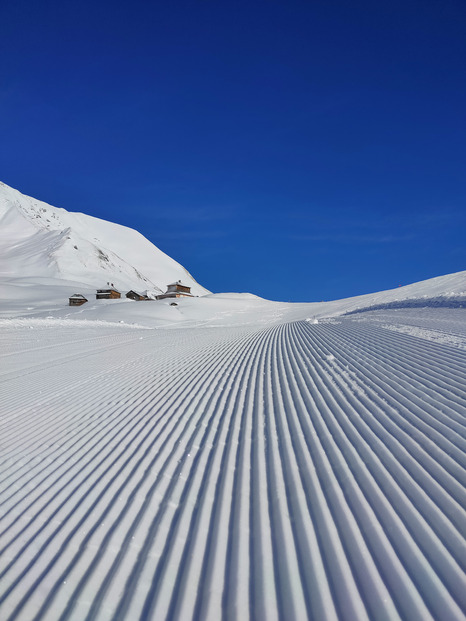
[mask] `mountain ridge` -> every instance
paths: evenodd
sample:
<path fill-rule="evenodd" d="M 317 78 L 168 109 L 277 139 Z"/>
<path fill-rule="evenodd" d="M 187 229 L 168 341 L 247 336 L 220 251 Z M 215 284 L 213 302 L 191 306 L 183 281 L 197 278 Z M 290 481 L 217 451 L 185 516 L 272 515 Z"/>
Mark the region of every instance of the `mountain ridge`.
<path fill-rule="evenodd" d="M 152 326 L 173 325 L 226 325 L 230 323 L 249 325 L 257 320 L 256 313 L 261 308 L 261 322 L 264 326 L 282 320 L 294 321 L 309 318 L 331 317 L 378 308 L 437 306 L 462 307 L 466 306 L 466 271 L 439 276 L 393 289 L 331 301 L 299 303 L 276 302 L 259 298 L 251 293 L 210 293 L 195 281 L 185 268 L 161 251 L 136 230 L 80 213 L 70 212 L 24 195 L 0 182 L 0 316 L 5 318 L 32 317 L 45 319 L 84 318 L 93 321 L 108 321 Z M 155 304 L 136 304 L 123 297 L 119 300 L 94 302 L 96 289 L 112 284 L 123 293 L 131 289 L 152 294 L 165 290 L 167 284 L 179 280 L 190 286 L 195 297 L 185 299 L 172 308 L 167 301 Z M 70 309 L 68 302 L 70 295 L 83 294 L 91 303 Z"/>
<path fill-rule="evenodd" d="M 47 277 L 84 283 L 90 286 L 98 287 L 110 282 L 122 289 L 149 289 L 162 292 L 170 281 L 181 280 L 187 284 L 195 295 L 204 295 L 210 292 L 200 285 L 182 265 L 164 253 L 136 230 L 79 212 L 70 212 L 23 194 L 0 181 L 0 276 L 12 278 L 28 276 Z"/>

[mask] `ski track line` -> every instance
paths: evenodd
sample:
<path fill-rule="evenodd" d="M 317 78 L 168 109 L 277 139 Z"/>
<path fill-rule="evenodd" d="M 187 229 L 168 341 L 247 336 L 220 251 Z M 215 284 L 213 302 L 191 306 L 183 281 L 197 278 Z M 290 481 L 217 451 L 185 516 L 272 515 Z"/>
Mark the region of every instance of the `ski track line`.
<path fill-rule="evenodd" d="M 97 453 L 97 456 L 98 454 L 100 458 L 101 452 L 101 447 L 99 447 L 99 449 Z M 94 464 L 93 467 L 95 471 L 96 466 Z M 58 509 L 55 509 L 55 513 L 57 510 Z M 105 462 L 106 461 L 102 462 L 105 463 Z"/>
<path fill-rule="evenodd" d="M 383 352 L 383 350 L 390 349 L 390 345 L 395 345 L 394 352 L 397 356 L 400 362 L 404 362 L 408 369 L 407 361 L 413 360 L 422 361 L 424 355 L 432 356 L 432 354 L 435 350 L 435 356 L 438 362 L 443 362 L 442 366 L 438 365 L 438 369 L 432 368 L 431 372 L 434 376 L 438 372 L 444 375 L 449 375 L 451 381 L 454 386 L 459 385 L 464 400 L 464 386 L 455 379 L 459 370 L 464 367 L 466 359 L 466 353 L 462 351 L 455 355 L 455 349 L 444 344 L 427 342 L 423 339 L 403 333 L 404 339 L 397 339 L 397 334 L 392 331 L 387 331 L 383 328 L 375 328 L 378 339 L 374 339 L 374 327 L 371 331 L 367 328 L 355 328 L 350 320 L 349 325 L 345 324 L 346 332 L 357 333 L 361 339 L 363 333 L 366 337 L 366 342 L 371 342 L 375 351 Z"/>
<path fill-rule="evenodd" d="M 76 327 L 65 327 L 57 337 L 48 329 L 17 328 L 12 336 L 4 335 L 5 366 L 0 376 L 0 618 L 5 621 L 240 620 L 451 620 L 466 620 L 466 459 L 466 354 L 459 349 L 381 327 L 379 319 L 354 318 L 316 324 L 303 321 L 260 327 L 170 329 L 164 330 L 112 329 L 84 338 Z"/>
<path fill-rule="evenodd" d="M 50 415 L 50 411 L 46 409 L 47 420 L 37 417 L 39 422 L 33 430 L 34 444 L 40 449 L 42 440 L 47 438 L 50 433 L 46 423 L 50 419 L 49 425 L 54 429 L 55 443 L 65 441 L 66 437 L 75 435 L 80 427 L 88 425 L 88 420 L 83 420 L 75 415 L 81 410 L 86 409 L 86 404 L 95 402 L 97 395 L 102 394 L 102 388 L 94 381 L 84 396 L 80 398 L 79 403 L 72 403 L 68 406 L 69 399 L 65 400 L 69 409 L 67 413 L 67 420 L 60 422 L 59 426 L 54 425 L 54 418 Z M 140 367 L 145 362 L 144 357 L 139 357 L 136 364 L 121 364 L 121 360 L 118 365 L 100 375 L 99 379 L 104 380 L 107 387 L 107 393 L 113 392 L 118 384 L 121 389 L 121 379 L 113 379 L 115 371 L 124 372 L 125 379 L 124 384 L 127 388 L 127 394 L 123 397 L 116 400 L 104 399 L 101 405 L 109 406 L 116 405 L 123 408 L 127 408 L 129 404 L 133 403 L 139 399 L 147 398 L 147 389 L 143 386 L 138 392 L 138 388 L 142 381 L 140 376 L 141 372 Z M 164 363 L 161 376 L 157 376 L 158 367 L 154 365 L 149 371 L 143 369 L 145 377 L 148 373 L 153 376 L 152 380 L 154 389 L 159 385 L 164 385 L 167 373 L 173 373 L 170 363 Z M 66 433 L 62 436 L 57 436 L 57 433 L 63 428 Z M 60 448 L 60 453 L 65 451 L 68 458 L 67 446 Z M 38 429 L 43 437 L 37 441 Z M 86 435 L 92 437 L 94 432 L 88 430 Z M 31 449 L 28 445 L 27 450 L 29 457 L 31 454 Z M 197 360 L 197 353 L 193 355 L 193 360 Z M 81 380 L 78 388 L 84 387 Z M 75 423 L 77 427 L 69 427 Z M 146 353 L 145 358 L 151 355 Z M 96 369 L 100 367 L 97 364 Z"/>
<path fill-rule="evenodd" d="M 457 395 L 450 391 L 449 399 L 442 394 L 442 388 L 448 380 L 445 374 L 440 374 L 430 370 L 424 362 L 412 360 L 409 367 L 401 356 L 402 362 L 399 362 L 400 356 L 396 351 L 396 347 L 394 343 L 382 350 L 378 348 L 374 349 L 371 342 L 365 348 L 361 348 L 361 338 L 356 345 L 351 345 L 353 352 L 358 354 L 355 358 L 356 362 L 361 351 L 363 357 L 367 356 L 373 370 L 381 369 L 385 379 L 385 390 L 400 394 L 398 399 L 402 402 L 402 393 L 414 406 L 417 401 L 422 403 L 422 420 L 428 421 L 431 426 L 447 432 L 451 441 L 460 443 L 461 450 L 464 451 L 465 445 L 465 429 L 463 412 L 466 406 L 466 400 L 463 387 L 463 394 Z M 436 376 L 439 383 L 439 391 L 437 395 L 431 388 L 432 382 L 421 381 L 426 373 Z M 394 362 L 389 364 L 379 358 L 389 352 Z M 463 378 L 466 365 L 466 358 L 465 363 L 456 371 L 459 378 Z M 348 341 L 345 335 L 341 335 L 341 341 L 344 346 L 350 345 L 353 341 Z M 410 383 L 406 379 L 407 375 L 412 375 L 413 367 L 417 375 Z M 434 412 L 433 416 L 426 416 L 426 412 Z M 373 335 L 372 340 L 378 339 L 379 335 Z"/>
<path fill-rule="evenodd" d="M 179 460 L 179 467 L 181 470 L 179 477 L 174 476 L 164 481 L 157 480 L 156 483 L 160 488 L 162 486 L 166 488 L 165 494 L 167 499 L 159 516 L 160 520 L 164 518 L 163 513 L 172 509 L 176 512 L 181 504 L 177 496 L 183 492 L 185 477 L 183 473 L 187 471 L 191 464 L 194 469 L 200 458 L 204 458 L 201 448 L 206 446 L 207 438 L 206 434 L 212 425 L 212 408 L 211 403 L 215 403 L 214 399 L 218 399 L 219 395 L 217 391 L 207 395 L 200 396 L 203 402 L 206 401 L 202 406 L 202 420 L 193 427 L 194 434 L 191 435 L 187 442 L 186 447 L 183 447 L 183 458 Z M 123 569 L 122 581 L 126 580 L 131 581 L 137 590 L 140 578 L 145 569 L 142 562 L 136 573 L 126 578 L 127 572 Z M 157 525 L 148 523 L 150 530 L 146 531 L 146 545 L 151 545 L 151 541 L 157 531 Z M 136 517 L 136 522 L 130 529 L 134 529 L 139 522 L 144 518 L 144 513 Z M 181 485 L 175 501 L 173 494 L 173 485 L 179 486 Z M 155 485 L 150 491 L 150 496 L 145 497 L 150 499 L 157 491 Z M 222 378 L 226 377 L 226 370 L 221 367 Z M 171 527 L 176 528 L 177 520 L 172 520 Z M 191 481 L 187 475 L 185 481 Z M 165 487 L 170 482 L 170 488 Z M 133 516 L 128 516 L 128 519 L 133 519 Z M 137 604 L 137 601 L 133 601 L 132 604 Z M 140 602 L 144 602 L 143 597 Z M 127 604 L 132 603 L 128 600 Z M 152 569 L 149 570 L 152 575 Z"/>
<path fill-rule="evenodd" d="M 407 425 L 406 421 L 410 415 L 410 411 L 398 404 L 397 409 L 393 408 L 388 400 L 380 398 L 386 396 L 382 388 L 383 382 L 377 384 L 377 376 L 371 376 L 375 380 L 370 379 L 366 364 L 359 366 L 355 361 L 354 355 L 342 359 L 343 363 L 350 363 L 360 372 L 347 379 L 349 364 L 340 370 L 341 378 L 347 382 L 352 393 L 357 388 L 358 399 L 365 402 L 369 395 L 374 404 L 368 403 L 368 414 L 365 419 L 371 426 L 378 425 L 377 438 L 386 442 L 397 459 L 406 466 L 407 461 L 411 464 L 410 469 L 411 474 L 415 480 L 424 472 L 431 474 L 431 481 L 435 486 L 430 485 L 429 494 L 433 499 L 438 497 L 444 512 L 449 515 L 450 519 L 464 529 L 464 486 L 458 482 L 456 476 L 464 481 L 464 466 L 458 465 L 451 461 L 451 456 L 446 452 L 439 451 L 436 444 L 426 440 L 425 436 L 415 427 Z M 457 503 L 453 503 L 446 495 L 448 491 Z M 398 443 L 406 449 L 401 452 Z M 418 464 L 413 460 L 412 455 L 416 456 Z M 447 446 L 447 451 L 451 452 L 451 446 Z M 449 477 L 444 470 L 453 475 Z M 435 460 L 430 454 L 435 454 Z M 355 397 L 350 394 L 350 399 Z M 338 355 L 342 357 L 341 351 Z"/>
<path fill-rule="evenodd" d="M 403 499 L 398 500 L 394 493 L 398 495 L 398 489 L 392 485 L 391 489 L 387 486 L 390 483 L 388 475 L 383 476 L 387 470 L 378 467 L 373 470 L 374 476 L 380 479 L 379 484 L 381 488 L 386 488 L 385 494 L 389 496 L 391 506 L 396 507 L 398 515 L 406 514 L 409 507 Z M 453 569 L 451 578 L 453 582 L 456 576 L 461 572 L 456 563 L 453 563 L 449 557 L 443 564 L 443 571 L 450 571 L 452 565 Z M 363 450 L 365 445 L 358 439 L 357 442 L 353 442 L 353 446 L 358 446 L 358 452 L 364 456 L 364 464 L 366 468 L 370 465 L 370 454 Z M 435 546 L 435 538 L 429 533 L 427 548 Z M 424 525 L 417 519 L 415 530 L 413 527 L 413 533 L 418 531 Z M 334 393 L 335 397 L 339 396 L 342 391 L 335 392 L 329 383 L 328 388 L 330 394 Z M 353 431 L 348 426 L 348 419 L 341 419 L 349 431 Z M 460 592 L 461 586 L 461 580 L 455 591 Z M 397 466 L 396 462 L 393 463 L 392 470 Z M 444 553 L 443 549 L 440 549 L 439 555 Z M 380 517 L 385 518 L 389 514 L 384 514 Z M 440 556 L 437 560 L 437 564 L 440 565 Z M 357 407 L 359 405 L 356 401 L 353 406 Z M 335 408 L 331 409 L 335 412 L 339 411 Z M 322 380 L 327 379 L 322 374 Z M 320 390 L 321 394 L 324 394 L 324 390 Z M 351 395 L 347 395 L 348 402 Z M 361 415 L 357 421 L 362 420 Z M 349 414 L 350 409 L 346 406 Z M 346 437 L 350 438 L 348 433 Z M 362 482 L 360 487 L 363 488 Z M 459 542 L 461 545 L 461 537 Z M 464 553 L 464 545 L 463 547 L 463 555 Z"/>
<path fill-rule="evenodd" d="M 317 332 L 314 337 L 321 344 L 322 358 L 328 358 L 328 351 L 335 351 L 336 353 L 329 362 L 329 368 L 334 364 L 333 359 L 337 360 L 342 368 L 340 373 L 358 394 L 359 398 L 364 398 L 365 392 L 370 391 L 378 406 L 374 411 L 374 415 L 386 408 L 392 398 L 396 399 L 396 408 L 390 417 L 386 419 L 386 425 L 397 417 L 398 425 L 408 433 L 407 438 L 417 439 L 430 453 L 437 450 L 437 442 L 445 446 L 445 452 L 439 452 L 438 458 L 444 467 L 453 470 L 455 475 L 460 476 L 464 481 L 464 453 L 442 435 L 434 426 L 438 418 L 442 418 L 442 412 L 434 410 L 434 415 L 427 419 L 426 411 L 433 412 L 430 403 L 424 403 L 424 409 L 420 408 L 413 400 L 412 396 L 399 383 L 403 381 L 400 373 L 396 378 L 393 371 L 388 373 L 386 369 L 378 365 L 377 359 L 373 356 L 367 359 L 361 357 L 357 348 L 353 348 L 352 353 L 346 352 L 331 334 L 323 345 Z M 461 439 L 465 437 L 455 434 L 453 440 Z M 453 460 L 453 456 L 457 456 L 459 464 Z M 442 431 L 449 433 L 446 427 L 442 427 Z M 396 415 L 398 409 L 403 416 Z"/>
<path fill-rule="evenodd" d="M 453 361 L 450 355 L 449 351 L 443 351 L 439 348 L 436 352 L 438 370 L 435 369 L 425 370 L 421 367 L 417 367 L 418 378 L 426 380 L 425 387 L 432 385 L 437 399 L 442 397 L 441 385 L 437 386 L 435 382 L 444 378 L 448 378 L 448 399 L 457 403 L 463 407 L 466 403 L 466 399 L 464 391 L 464 385 L 456 379 L 459 371 L 464 368 L 466 360 L 466 354 L 463 353 Z M 423 357 L 428 351 L 421 345 L 424 343 L 415 337 L 408 336 L 411 341 L 407 343 L 402 342 L 395 346 L 396 338 L 385 338 L 377 332 L 377 342 L 373 346 L 373 351 L 379 353 L 383 363 L 383 350 L 391 349 L 391 346 L 394 345 L 395 358 L 399 367 L 403 368 L 404 373 L 407 378 L 413 377 L 410 370 L 412 365 L 422 361 Z M 435 348 L 440 344 L 434 344 Z M 438 363 L 442 363 L 441 368 Z"/>

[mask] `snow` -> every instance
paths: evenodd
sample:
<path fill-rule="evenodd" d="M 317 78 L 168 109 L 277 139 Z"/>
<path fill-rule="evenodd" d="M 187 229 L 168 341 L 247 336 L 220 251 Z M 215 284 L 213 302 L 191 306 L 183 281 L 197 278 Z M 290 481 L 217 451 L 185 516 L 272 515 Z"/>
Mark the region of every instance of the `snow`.
<path fill-rule="evenodd" d="M 392 290 L 333 302 L 294 304 L 267 301 L 250 294 L 212 294 L 199 297 L 157 301 L 95 300 L 96 277 L 103 273 L 68 264 L 53 252 L 63 223 L 86 241 L 115 227 L 44 206 L 49 220 L 37 231 L 29 204 L 5 187 L 8 205 L 5 217 L 12 234 L 1 237 L 0 254 L 13 259 L 0 278 L 0 618 L 7 621 L 217 619 L 466 619 L 465 571 L 466 271 Z M 128 248 L 126 264 L 112 281 L 121 290 L 126 277 L 141 292 L 187 276 L 182 274 L 143 286 L 132 280 L 135 270 L 146 273 Z M 108 257 L 123 256 L 119 242 L 137 238 L 120 231 L 122 238 L 110 248 L 101 244 Z M 68 297 L 79 292 L 90 300 L 80 307 L 68 307 Z M 18 204 L 25 205 L 24 228 L 18 226 Z"/>
<path fill-rule="evenodd" d="M 209 292 L 196 282 L 183 267 L 157 248 L 135 230 L 80 213 L 71 213 L 26 196 L 0 182 L 0 276 L 5 277 L 23 274 L 29 277 L 46 276 L 83 283 L 96 287 L 105 286 L 109 280 L 119 289 L 157 289 L 159 293 L 164 292 L 168 282 L 181 279 L 191 286 L 193 295 L 203 295 Z"/>

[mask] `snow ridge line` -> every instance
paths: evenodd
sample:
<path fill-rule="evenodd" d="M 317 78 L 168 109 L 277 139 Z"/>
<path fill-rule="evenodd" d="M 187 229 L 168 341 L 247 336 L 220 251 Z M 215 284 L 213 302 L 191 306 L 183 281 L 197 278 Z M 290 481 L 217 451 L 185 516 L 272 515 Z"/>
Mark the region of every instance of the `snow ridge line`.
<path fill-rule="evenodd" d="M 346 326 L 340 337 L 345 347 L 342 350 L 348 362 L 352 363 L 345 348 L 350 346 L 354 352 L 370 358 L 371 371 L 366 370 L 360 364 L 360 375 L 370 376 L 376 369 L 386 377 L 383 388 L 389 394 L 397 395 L 397 400 L 402 404 L 401 395 L 406 395 L 412 413 L 418 413 L 419 424 L 423 423 L 447 433 L 451 443 L 458 443 L 462 452 L 466 447 L 464 440 L 465 425 L 463 413 L 466 406 L 466 395 L 461 381 L 466 363 L 465 357 L 462 366 L 450 369 L 445 360 L 439 359 L 438 352 L 434 352 L 438 365 L 432 366 L 425 365 L 425 356 L 431 357 L 432 351 L 422 349 L 418 355 L 414 347 L 404 350 L 404 339 L 391 339 L 387 339 L 384 348 L 374 343 L 382 338 L 378 333 L 372 334 L 372 339 L 366 342 L 356 333 L 351 339 L 346 335 L 349 330 Z M 383 361 L 388 351 L 391 357 L 388 362 Z M 459 452 L 459 460 L 463 461 L 463 453 Z M 420 403 L 422 407 L 416 409 L 416 403 Z M 334 331 L 329 329 L 329 339 Z M 426 411 L 434 414 L 430 416 L 426 415 Z M 443 439 L 440 434 L 439 439 Z"/>
<path fill-rule="evenodd" d="M 457 295 L 450 295 L 447 294 L 435 297 L 431 297 L 409 298 L 370 305 L 345 312 L 346 317 L 372 311 L 414 308 L 466 308 L 466 298 L 463 294 Z"/>
<path fill-rule="evenodd" d="M 464 530 L 464 513 L 462 508 L 464 499 L 464 457 L 459 452 L 457 464 L 452 459 L 452 452 L 454 448 L 450 443 L 446 443 L 443 451 L 438 450 L 439 439 L 445 439 L 433 429 L 428 427 L 417 427 L 417 420 L 412 413 L 414 406 L 409 403 L 398 404 L 396 410 L 390 402 L 391 395 L 385 392 L 384 379 L 385 375 L 367 371 L 367 363 L 361 365 L 354 353 L 349 355 L 341 349 L 337 353 L 338 360 L 331 362 L 332 366 L 338 365 L 339 382 L 347 382 L 350 398 L 354 399 L 356 383 L 358 400 L 367 403 L 368 414 L 361 420 L 366 420 L 370 427 L 374 429 L 377 437 L 390 451 L 395 458 L 408 469 L 415 481 L 421 474 L 430 476 L 429 498 L 436 499 L 460 530 Z M 428 438 L 427 431 L 434 437 L 435 442 Z"/>
<path fill-rule="evenodd" d="M 93 451 L 88 450 L 85 456 L 91 454 L 92 458 L 90 463 L 95 461 L 101 458 L 103 446 L 102 441 L 109 447 L 107 456 L 103 460 L 101 459 L 100 464 L 106 464 L 106 458 L 114 457 L 115 443 L 111 435 L 109 440 L 106 433 L 101 437 L 105 440 L 100 439 L 98 444 Z M 188 368 L 192 376 L 197 377 L 197 373 L 191 370 L 196 368 L 196 361 L 197 360 L 193 359 L 190 369 Z M 88 472 L 85 480 L 90 477 L 92 472 L 98 471 L 99 463 L 98 461 L 97 464 L 92 464 L 92 471 Z M 125 412 L 125 419 L 131 421 L 134 412 Z M 76 467 L 73 468 L 73 478 L 77 477 L 76 476 Z M 75 490 L 79 490 L 81 483 L 79 483 L 75 488 Z M 126 451 L 121 449 L 121 455 L 124 455 Z M 34 527 L 34 520 L 31 520 L 30 524 Z M 31 510 L 31 504 L 26 510 Z M 132 428 L 134 429 L 136 425 L 132 424 Z M 177 380 L 178 379 L 175 375 L 174 379 Z M 58 512 L 56 508 L 54 513 Z M 106 426 L 104 431 L 107 432 Z M 29 491 L 28 498 L 31 494 Z M 129 457 L 125 459 L 128 461 Z M 88 466 L 85 467 L 89 470 Z M 126 434 L 128 432 L 125 430 Z M 37 489 L 37 486 L 34 487 Z M 162 385 L 163 387 L 163 380 Z"/>
<path fill-rule="evenodd" d="M 359 438 L 356 442 L 352 442 L 353 446 L 358 447 L 358 454 L 364 455 L 364 469 L 366 469 L 370 463 L 370 454 L 363 448 L 366 446 L 371 447 L 372 452 L 377 446 L 377 451 L 372 455 L 377 455 L 376 459 L 379 463 L 373 470 L 373 475 L 375 478 L 379 487 L 390 500 L 390 504 L 385 508 L 392 507 L 397 507 L 397 512 L 392 516 L 394 517 L 405 514 L 406 516 L 406 501 L 400 504 L 393 495 L 394 491 L 398 496 L 399 492 L 398 489 L 400 481 L 400 474 L 396 475 L 396 479 L 392 479 L 396 471 L 397 463 L 393 458 L 390 452 L 386 451 L 386 456 L 390 458 L 392 462 L 389 469 L 385 464 L 384 468 L 380 468 L 380 461 L 379 457 L 381 453 L 382 446 L 379 442 L 376 435 L 373 440 L 366 444 L 361 441 L 363 437 L 366 441 L 370 439 L 365 433 L 360 440 Z M 364 418 L 361 411 L 358 417 L 342 418 L 342 422 L 343 422 L 348 431 L 353 431 L 348 426 L 348 421 L 352 420 L 354 426 L 355 422 L 359 428 Z M 463 560 L 464 558 L 464 541 L 458 533 L 455 530 L 451 535 L 454 537 L 451 543 L 450 548 L 455 551 L 455 545 L 462 544 L 463 552 Z M 452 574 L 451 579 L 461 584 L 461 580 L 456 579 L 458 575 L 461 576 L 461 571 L 454 562 L 454 571 Z M 422 525 L 418 518 L 415 519 L 416 529 L 413 529 L 412 533 L 413 539 L 417 530 L 425 529 L 427 523 L 424 523 L 424 527 Z M 354 406 L 359 409 L 361 405 L 359 401 L 351 397 L 351 392 L 345 396 L 348 400 L 352 399 Z M 385 513 L 381 513 L 379 519 L 383 523 L 393 511 L 390 511 Z M 433 546 L 435 541 L 435 537 L 429 536 L 426 548 L 429 552 L 429 546 Z M 338 399 L 342 399 L 343 391 L 334 391 L 329 385 L 329 392 L 338 395 Z M 404 552 L 405 547 L 409 550 L 409 545 L 399 547 L 398 554 L 402 556 L 401 552 Z M 371 503 L 375 510 L 380 505 L 380 501 L 376 503 Z M 345 408 L 348 415 L 351 411 L 347 403 Z M 396 480 L 396 486 L 389 483 L 390 479 Z M 393 527 L 386 529 L 387 533 L 397 529 Z M 422 580 L 418 581 L 424 585 L 425 579 L 425 575 Z M 438 599 L 433 598 L 433 603 L 438 604 Z M 461 587 L 457 584 L 456 588 L 458 593 Z M 364 489 L 363 481 L 361 482 L 360 489 Z M 372 414 L 371 409 L 368 409 L 368 416 Z M 399 569 L 397 572 L 397 577 L 401 576 Z M 461 596 L 459 600 L 464 602 L 463 596 Z M 461 553 L 457 553 L 460 560 L 461 558 Z M 338 412 L 336 408 L 332 408 L 334 412 Z M 428 481 L 423 483 L 425 487 L 427 483 L 431 483 Z M 410 490 L 410 485 L 404 488 Z M 325 394 L 323 390 L 320 390 L 321 394 Z M 325 377 L 323 374 L 322 378 L 325 382 Z M 439 558 L 436 563 L 440 565 Z M 395 471 L 390 475 L 390 470 Z M 374 440 L 377 440 L 377 444 L 374 444 Z M 432 520 L 432 515 L 428 517 Z M 426 493 L 426 499 L 429 497 Z M 400 592 L 398 588 L 396 592 Z M 442 604 L 444 606 L 445 599 Z M 352 437 L 347 435 L 348 438 Z"/>
<path fill-rule="evenodd" d="M 53 390 L 34 408 L 29 394 L 15 400 L 14 414 L 7 414 L 9 450 L 4 459 L 0 497 L 0 613 L 5 620 L 184 619 L 258 618 L 263 619 L 464 619 L 466 609 L 464 513 L 465 495 L 464 423 L 466 411 L 462 381 L 466 374 L 466 357 L 458 350 L 348 319 L 339 324 L 290 323 L 256 331 L 240 329 L 150 332 L 116 347 L 114 333 L 92 350 L 87 342 L 58 362 L 59 349 L 48 349 L 48 362 L 57 364 L 52 378 L 36 370 L 37 386 L 46 381 Z M 0 380 L 6 395 L 21 380 L 15 373 Z M 83 370 L 82 354 L 89 362 Z"/>

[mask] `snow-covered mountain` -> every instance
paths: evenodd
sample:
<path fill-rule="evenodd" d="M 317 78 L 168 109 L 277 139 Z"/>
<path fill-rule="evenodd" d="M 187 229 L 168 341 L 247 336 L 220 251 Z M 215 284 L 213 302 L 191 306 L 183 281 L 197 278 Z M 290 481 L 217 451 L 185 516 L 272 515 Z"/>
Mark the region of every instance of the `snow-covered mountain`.
<path fill-rule="evenodd" d="M 380 307 L 463 306 L 466 302 L 466 271 L 434 278 L 395 289 L 335 301 L 293 304 L 263 300 L 251 294 L 229 293 L 211 294 L 194 280 L 185 268 L 161 251 L 135 230 L 79 213 L 72 213 L 26 196 L 0 182 L 0 316 L 4 318 L 26 317 L 63 319 L 67 318 L 132 323 L 154 326 L 173 324 L 195 325 L 199 322 L 210 325 L 251 324 L 259 321 L 265 325 L 276 322 L 336 316 Z M 175 311 L 168 303 L 150 304 L 135 304 L 124 297 L 117 301 L 95 303 L 95 288 L 105 287 L 108 281 L 122 291 L 164 291 L 167 284 L 180 279 L 191 287 L 192 294 L 203 297 L 182 300 Z M 83 294 L 92 303 L 70 309 L 67 298 L 75 293 Z"/>
<path fill-rule="evenodd" d="M 120 288 L 164 287 L 168 281 L 183 278 L 197 294 L 205 291 L 182 268 L 136 232 L 120 226 L 46 205 L 0 186 L 0 619 L 7 621 L 35 621 L 183 619 L 382 619 L 465 620 L 465 483 L 466 271 L 386 291 L 330 302 L 294 304 L 268 301 L 249 294 L 227 293 L 141 303 L 129 299 L 95 300 L 95 287 L 110 280 Z M 70 308 L 67 296 L 78 291 L 88 296 L 88 304 Z"/>
<path fill-rule="evenodd" d="M 27 196 L 0 182 L 0 278 L 14 279 L 19 278 L 39 278 L 82 283 L 90 287 L 101 287 L 110 282 L 120 289 L 151 290 L 164 291 L 167 284 L 180 279 L 190 286 L 194 295 L 203 295 L 209 292 L 198 284 L 185 268 L 160 250 L 135 230 L 80 213 L 72 213 Z"/>

